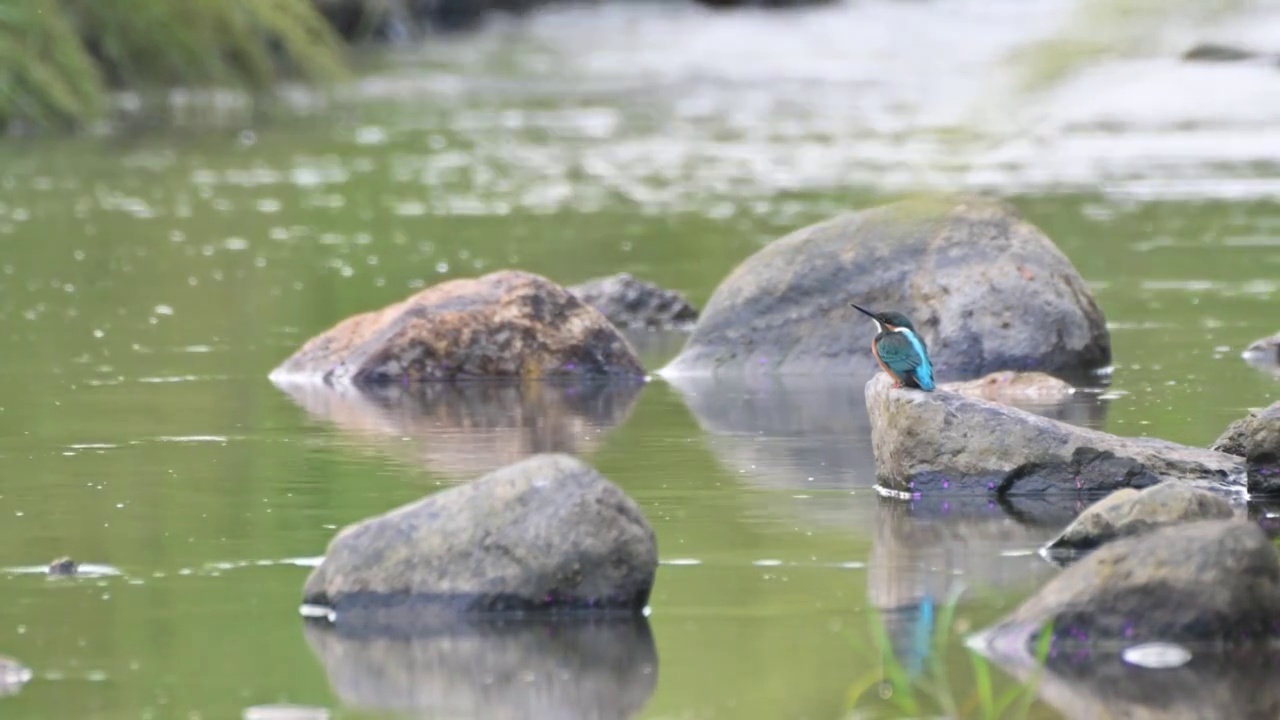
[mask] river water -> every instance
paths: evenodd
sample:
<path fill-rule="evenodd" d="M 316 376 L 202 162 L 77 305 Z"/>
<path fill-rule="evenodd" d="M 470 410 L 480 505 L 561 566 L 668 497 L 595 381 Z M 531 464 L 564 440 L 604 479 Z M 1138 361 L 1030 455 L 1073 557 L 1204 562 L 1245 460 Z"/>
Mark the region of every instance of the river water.
<path fill-rule="evenodd" d="M 962 639 L 1014 606 L 1057 571 L 1033 553 L 1076 509 L 906 505 L 877 498 L 859 384 L 840 379 L 681 386 L 655 379 L 638 392 L 573 397 L 552 391 L 457 390 L 421 406 L 382 406 L 352 398 L 286 395 L 267 382 L 267 372 L 312 333 L 443 279 L 517 266 L 568 283 L 623 270 L 686 292 L 699 305 L 738 261 L 777 235 L 834 213 L 922 190 L 978 189 L 1007 197 L 1058 243 L 1090 283 L 1110 323 L 1116 363 L 1109 387 L 1044 413 L 1115 432 L 1207 445 L 1231 419 L 1280 397 L 1276 376 L 1239 360 L 1247 342 L 1280 329 L 1278 71 L 1255 64 L 1187 66 L 1173 59 L 1188 42 L 1276 27 L 1266 14 L 1193 25 L 1165 22 L 1138 51 L 1089 65 L 1059 85 L 1027 91 L 1018 84 L 1019 49 L 1072 21 L 1065 1 L 862 2 L 788 14 L 713 14 L 668 4 L 565 8 L 375 60 L 362 79 L 331 97 L 291 91 L 285 116 L 251 122 L 235 104 L 197 111 L 180 101 L 164 129 L 0 146 L 0 653 L 31 666 L 35 679 L 0 702 L 4 718 L 227 718 L 263 704 L 292 703 L 327 709 L 330 717 L 791 718 L 994 716 L 981 698 L 988 677 L 995 696 L 1018 692 L 1012 677 L 974 661 Z M 637 499 L 656 529 L 662 559 L 647 625 L 490 628 L 443 639 L 362 643 L 305 631 L 297 610 L 302 581 L 337 528 L 541 450 L 577 452 Z M 1058 682 L 1041 699 L 1025 692 L 1003 717 L 1059 717 L 1098 687 Z M 636 335 L 647 368 L 657 369 L 678 350 L 681 337 Z M 81 578 L 48 580 L 42 566 L 65 554 L 91 565 Z M 1203 679 L 1205 697 L 1231 687 L 1245 669 L 1226 669 Z M 1184 683 L 1175 703 L 1196 707 L 1198 680 Z"/>

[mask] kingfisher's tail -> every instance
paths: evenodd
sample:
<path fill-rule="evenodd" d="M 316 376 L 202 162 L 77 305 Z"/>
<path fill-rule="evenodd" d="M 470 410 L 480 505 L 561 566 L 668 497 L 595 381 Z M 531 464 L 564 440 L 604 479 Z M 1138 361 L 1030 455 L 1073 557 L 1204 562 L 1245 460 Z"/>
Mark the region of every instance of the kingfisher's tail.
<path fill-rule="evenodd" d="M 915 378 L 920 388 L 925 391 L 932 391 L 936 388 L 933 375 L 933 370 L 930 360 L 925 356 L 923 361 L 915 370 Z"/>

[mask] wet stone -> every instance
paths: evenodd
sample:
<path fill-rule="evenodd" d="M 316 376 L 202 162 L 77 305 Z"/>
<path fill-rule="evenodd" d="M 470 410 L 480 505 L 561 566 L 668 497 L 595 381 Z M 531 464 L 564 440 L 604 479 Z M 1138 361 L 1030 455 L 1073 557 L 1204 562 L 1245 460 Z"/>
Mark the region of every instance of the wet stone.
<path fill-rule="evenodd" d="M 79 563 L 69 557 L 62 557 L 51 562 L 48 568 L 48 574 L 51 576 L 74 576 L 77 572 L 79 567 Z"/>
<path fill-rule="evenodd" d="M 1101 494 L 1125 487 L 1140 489 L 1162 482 L 1177 482 L 1234 497 L 1244 495 L 1244 464 L 1239 457 L 1151 438 L 1125 438 L 1060 422 L 1005 405 L 943 391 L 929 393 L 892 387 L 892 381 L 881 372 L 865 386 L 877 478 L 883 487 L 900 494 L 936 492 L 1055 495 L 1073 503 L 1080 494 Z"/>
<path fill-rule="evenodd" d="M 1246 464 L 1249 492 L 1251 496 L 1263 497 L 1280 496 L 1280 401 L 1232 423 L 1213 444 L 1212 449 L 1243 457 Z"/>
<path fill-rule="evenodd" d="M 661 372 L 664 376 L 726 374 L 800 374 L 869 377 L 878 370 L 869 348 L 876 328 L 848 304 L 906 313 L 926 341 L 941 381 L 970 378 L 1001 370 L 1072 371 L 1103 367 L 1111 361 L 1110 341 L 1104 318 L 1080 274 L 1044 233 L 1020 217 L 1011 206 L 982 198 L 964 196 L 903 202 L 842 215 L 796 231 L 773 242 L 743 261 L 714 291 L 682 352 Z"/>
<path fill-rule="evenodd" d="M 305 583 L 302 603 L 333 608 L 338 625 L 403 626 L 418 618 L 452 614 L 566 611 L 640 613 L 646 605 L 658 563 L 655 535 L 635 502 L 582 461 L 567 455 L 545 454 L 532 457 L 466 483 L 345 528 L 331 542 L 322 561 Z"/>
<path fill-rule="evenodd" d="M 698 319 L 698 312 L 681 293 L 661 288 L 653 284 L 639 280 L 626 273 L 593 279 L 567 288 L 570 292 L 584 302 L 596 308 L 617 327 L 656 329 L 688 329 Z"/>
<path fill-rule="evenodd" d="M 1069 383 L 1046 373 L 1036 372 L 998 371 L 974 380 L 945 383 L 941 385 L 942 389 L 959 394 L 997 402 L 1040 401 L 1053 401 L 1068 398 L 1075 392 L 1075 388 Z"/>
<path fill-rule="evenodd" d="M 532 273 L 502 270 L 479 278 L 451 280 L 431 287 L 383 309 L 350 317 L 310 340 L 270 374 L 276 383 L 310 382 L 372 386 L 486 378 L 596 378 L 613 377 L 640 380 L 645 374 L 631 345 L 605 317 L 560 286 Z"/>
<path fill-rule="evenodd" d="M 1090 506 L 1055 539 L 1044 548 L 1051 555 L 1090 550 L 1118 538 L 1142 534 L 1160 527 L 1199 520 L 1230 518 L 1235 514 L 1231 504 L 1220 496 L 1191 487 L 1168 482 L 1140 491 L 1130 488 L 1118 490 Z"/>
<path fill-rule="evenodd" d="M 992 646 L 1030 645 L 1042 628 L 1051 627 L 1054 647 L 1091 646 L 1116 648 L 1145 642 L 1263 644 L 1280 636 L 1280 560 L 1275 547 L 1257 525 L 1244 520 L 1208 520 L 1165 527 L 1108 543 L 1064 570 L 984 636 Z"/>

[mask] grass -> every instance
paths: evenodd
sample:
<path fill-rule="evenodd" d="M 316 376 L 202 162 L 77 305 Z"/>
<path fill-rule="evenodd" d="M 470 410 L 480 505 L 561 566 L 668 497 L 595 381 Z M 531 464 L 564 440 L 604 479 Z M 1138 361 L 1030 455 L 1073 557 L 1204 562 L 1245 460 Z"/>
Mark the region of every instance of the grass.
<path fill-rule="evenodd" d="M 1037 695 L 1039 671 L 1028 685 L 1015 682 L 997 694 L 990 660 L 967 646 L 963 648 L 969 660 L 967 675 L 954 677 L 947 661 L 955 644 L 963 640 L 952 630 L 961 592 L 955 592 L 938 608 L 930 606 L 922 612 L 914 631 L 913 646 L 921 650 L 918 657 L 901 658 L 891 643 L 883 616 L 873 608 L 869 613 L 871 635 L 879 666 L 860 677 L 850 688 L 847 695 L 846 715 L 857 718 L 942 716 L 956 720 L 971 718 L 986 720 L 1021 720 L 1028 717 Z M 1041 669 L 1050 650 L 1053 628 L 1047 627 L 1039 634 L 1033 655 Z"/>
<path fill-rule="evenodd" d="M 0 127 L 74 128 L 104 117 L 109 108 L 109 92 L 114 89 L 146 90 L 179 86 L 234 88 L 260 95 L 288 77 L 322 84 L 346 76 L 343 44 L 309 0 L 0 0 Z"/>

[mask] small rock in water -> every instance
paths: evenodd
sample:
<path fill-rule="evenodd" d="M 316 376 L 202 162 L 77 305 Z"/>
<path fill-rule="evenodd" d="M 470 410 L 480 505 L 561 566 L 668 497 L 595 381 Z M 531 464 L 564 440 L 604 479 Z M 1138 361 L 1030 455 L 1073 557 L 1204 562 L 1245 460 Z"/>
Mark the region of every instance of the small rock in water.
<path fill-rule="evenodd" d="M 941 385 L 942 389 L 971 397 L 975 397 L 1000 402 L 1024 400 L 1059 400 L 1070 396 L 1076 391 L 1072 385 L 1047 373 L 1035 372 L 998 371 L 977 379 L 966 381 L 945 383 Z"/>
<path fill-rule="evenodd" d="M 330 714 L 328 709 L 321 707 L 291 704 L 265 704 L 246 708 L 242 714 L 243 720 L 328 720 Z"/>
<path fill-rule="evenodd" d="M 33 676 L 32 670 L 13 658 L 0 655 L 0 696 L 16 694 Z"/>
<path fill-rule="evenodd" d="M 1232 423 L 1213 445 L 1213 449 L 1245 458 L 1249 495 L 1259 497 L 1280 495 L 1280 401 L 1262 410 L 1251 413 L 1247 416 Z"/>
<path fill-rule="evenodd" d="M 1242 356 L 1246 361 L 1262 364 L 1274 365 L 1280 362 L 1280 333 L 1272 336 L 1258 340 L 1252 343 L 1243 351 Z"/>
<path fill-rule="evenodd" d="M 1155 669 L 1165 669 L 1181 667 L 1191 660 L 1192 656 L 1191 652 L 1182 646 L 1170 643 L 1153 642 L 1134 646 L 1125 649 L 1122 654 L 1122 659 L 1129 664 L 1141 667 Z"/>
<path fill-rule="evenodd" d="M 1141 534 L 1163 526 L 1209 519 L 1230 519 L 1233 515 L 1232 506 L 1226 499 L 1203 490 L 1173 482 L 1164 482 L 1141 491 L 1126 487 L 1116 491 L 1085 509 L 1058 537 L 1046 546 L 1046 551 L 1052 553 L 1089 550 L 1117 538 Z"/>
<path fill-rule="evenodd" d="M 686 329 L 698 319 L 698 312 L 681 293 L 665 289 L 637 279 L 626 273 L 594 279 L 566 288 L 576 297 L 600 311 L 610 322 L 619 327 L 659 329 Z"/>
<path fill-rule="evenodd" d="M 48 574 L 51 576 L 74 576 L 77 572 L 79 567 L 79 563 L 69 557 L 63 557 L 55 560 L 48 566 Z"/>

